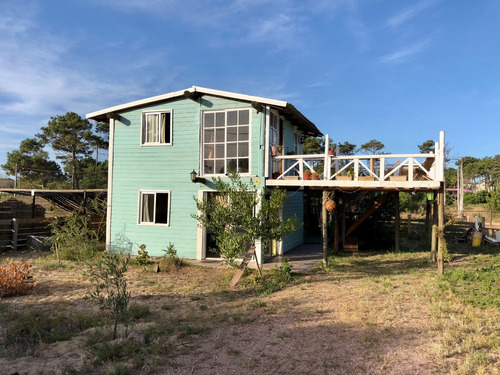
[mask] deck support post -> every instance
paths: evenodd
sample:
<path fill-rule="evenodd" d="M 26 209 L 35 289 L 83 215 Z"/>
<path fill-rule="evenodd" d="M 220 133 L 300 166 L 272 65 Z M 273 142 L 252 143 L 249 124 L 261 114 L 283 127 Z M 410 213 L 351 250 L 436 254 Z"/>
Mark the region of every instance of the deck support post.
<path fill-rule="evenodd" d="M 400 211 L 399 192 L 395 192 L 395 223 L 394 221 L 395 228 L 395 252 L 399 252 L 400 250 Z"/>
<path fill-rule="evenodd" d="M 437 256 L 438 274 L 442 276 L 444 272 L 443 247 L 443 242 L 445 241 L 444 236 L 444 222 L 445 200 L 444 187 L 444 183 L 442 183 L 438 194 L 438 243 Z"/>
<path fill-rule="evenodd" d="M 425 225 L 425 248 L 426 250 L 430 250 L 430 237 L 431 233 L 430 233 L 431 209 L 431 202 L 427 197 L 426 199 L 426 204 Z"/>
<path fill-rule="evenodd" d="M 346 238 L 346 205 L 345 198 L 343 195 L 342 199 L 341 212 L 341 240 L 342 246 L 344 246 Z"/>
<path fill-rule="evenodd" d="M 325 206 L 325 204 L 328 198 L 328 191 L 324 190 L 322 196 L 322 239 L 323 259 L 323 263 L 325 267 L 328 266 L 328 236 L 327 215 L 327 210 Z"/>
<path fill-rule="evenodd" d="M 339 213 L 338 208 L 339 210 L 338 201 L 338 195 L 334 192 L 333 191 L 335 204 L 334 213 L 334 230 L 333 234 L 334 238 L 333 245 L 333 251 L 336 255 L 337 254 L 339 249 Z"/>
<path fill-rule="evenodd" d="M 36 204 L 36 195 L 34 191 L 32 191 L 32 197 L 31 214 L 31 218 L 35 218 Z"/>
<path fill-rule="evenodd" d="M 436 245 L 437 235 L 437 225 L 433 224 L 435 225 L 432 225 L 432 233 L 431 242 L 430 259 L 432 263 L 436 263 L 437 261 Z"/>

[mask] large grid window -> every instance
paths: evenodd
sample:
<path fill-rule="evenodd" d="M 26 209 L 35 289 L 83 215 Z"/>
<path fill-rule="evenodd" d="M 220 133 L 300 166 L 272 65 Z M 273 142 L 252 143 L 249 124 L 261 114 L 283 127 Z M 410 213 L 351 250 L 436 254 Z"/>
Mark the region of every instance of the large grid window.
<path fill-rule="evenodd" d="M 211 111 L 204 112 L 203 117 L 203 174 L 207 175 L 216 174 L 226 174 L 232 172 L 245 173 L 249 173 L 250 157 L 250 109 L 239 109 L 237 110 Z"/>
<path fill-rule="evenodd" d="M 142 135 L 141 144 L 146 145 L 170 145 L 172 142 L 172 117 L 170 111 L 163 111 L 161 112 L 147 112 L 143 113 L 142 124 Z"/>
<path fill-rule="evenodd" d="M 141 224 L 154 224 L 169 225 L 170 198 L 170 192 L 162 191 L 163 192 L 147 191 L 140 191 L 140 199 L 139 222 Z"/>

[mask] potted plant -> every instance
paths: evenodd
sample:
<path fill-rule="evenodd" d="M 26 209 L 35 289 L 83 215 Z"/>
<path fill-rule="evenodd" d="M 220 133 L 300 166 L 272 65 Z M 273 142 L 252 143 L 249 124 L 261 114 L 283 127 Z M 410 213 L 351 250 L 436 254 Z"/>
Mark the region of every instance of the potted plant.
<path fill-rule="evenodd" d="M 319 173 L 315 172 L 313 172 L 311 178 L 312 176 L 312 180 L 319 180 Z"/>
<path fill-rule="evenodd" d="M 278 153 L 278 146 L 276 145 L 272 145 L 271 148 L 271 154 L 272 156 L 276 156 Z"/>
<path fill-rule="evenodd" d="M 304 172 L 303 175 L 303 180 L 311 180 L 311 174 L 308 170 L 307 172 Z"/>
<path fill-rule="evenodd" d="M 333 156 L 335 155 L 335 145 L 332 145 L 329 150 L 328 153 L 328 155 Z"/>

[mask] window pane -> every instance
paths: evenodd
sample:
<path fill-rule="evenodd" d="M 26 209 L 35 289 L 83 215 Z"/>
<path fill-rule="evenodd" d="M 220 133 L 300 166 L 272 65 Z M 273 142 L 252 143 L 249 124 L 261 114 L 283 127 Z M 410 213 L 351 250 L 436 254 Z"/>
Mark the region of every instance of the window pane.
<path fill-rule="evenodd" d="M 238 140 L 241 141 L 247 141 L 249 138 L 249 127 L 247 126 L 242 126 L 238 128 L 239 134 Z"/>
<path fill-rule="evenodd" d="M 228 126 L 237 125 L 237 111 L 231 111 L 227 113 L 227 124 Z"/>
<path fill-rule="evenodd" d="M 205 115 L 205 119 L 204 126 L 207 127 L 213 127 L 214 125 L 214 114 L 212 113 L 206 113 Z"/>
<path fill-rule="evenodd" d="M 142 197 L 142 209 L 141 222 L 153 222 L 154 212 L 154 194 L 143 194 Z"/>
<path fill-rule="evenodd" d="M 224 166 L 224 160 L 216 160 L 215 167 L 215 173 L 218 174 L 223 174 L 225 173 Z"/>
<path fill-rule="evenodd" d="M 249 159 L 245 158 L 243 159 L 239 159 L 238 162 L 238 172 L 241 173 L 248 173 L 249 171 Z"/>
<path fill-rule="evenodd" d="M 227 157 L 230 158 L 236 157 L 237 151 L 237 144 L 235 143 L 231 143 L 227 144 Z"/>
<path fill-rule="evenodd" d="M 249 110 L 240 110 L 239 113 L 239 123 L 240 125 L 245 124 L 249 124 Z"/>
<path fill-rule="evenodd" d="M 216 152 L 215 157 L 218 158 L 224 158 L 224 144 L 217 144 L 216 147 Z"/>
<path fill-rule="evenodd" d="M 158 114 L 147 114 L 146 117 L 146 142 L 149 143 L 154 142 L 158 142 Z"/>
<path fill-rule="evenodd" d="M 205 160 L 204 163 L 204 174 L 213 174 L 214 172 L 214 160 Z"/>
<path fill-rule="evenodd" d="M 210 143 L 214 142 L 214 130 L 212 129 L 207 129 L 206 131 L 205 129 L 204 142 L 206 143 L 210 142 Z"/>
<path fill-rule="evenodd" d="M 248 143 L 244 142 L 246 143 L 238 143 L 238 157 L 248 157 L 249 155 L 249 150 Z"/>
<path fill-rule="evenodd" d="M 157 193 L 156 196 L 156 212 L 155 223 L 167 224 L 168 222 L 168 193 Z"/>
<path fill-rule="evenodd" d="M 219 112 L 217 113 L 216 114 L 216 127 L 224 127 L 225 125 L 225 113 L 223 112 Z"/>
<path fill-rule="evenodd" d="M 170 125 L 170 113 L 163 113 L 161 114 L 160 133 L 160 143 L 169 143 L 171 142 Z"/>
<path fill-rule="evenodd" d="M 207 159 L 211 159 L 215 157 L 214 152 L 214 144 L 205 144 L 204 149 L 204 158 Z"/>
<path fill-rule="evenodd" d="M 225 142 L 225 130 L 223 129 L 216 129 L 216 142 Z"/>
<path fill-rule="evenodd" d="M 235 159 L 228 159 L 227 162 L 227 168 L 226 172 L 228 173 L 232 172 L 236 172 L 237 170 L 237 160 Z"/>
<path fill-rule="evenodd" d="M 229 142 L 236 141 L 237 139 L 237 127 L 228 127 L 227 130 L 227 141 Z"/>

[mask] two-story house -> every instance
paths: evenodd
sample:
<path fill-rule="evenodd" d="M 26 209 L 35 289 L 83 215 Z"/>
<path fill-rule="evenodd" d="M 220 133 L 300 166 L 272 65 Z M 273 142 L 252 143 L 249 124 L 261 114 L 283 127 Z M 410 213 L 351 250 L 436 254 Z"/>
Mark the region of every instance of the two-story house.
<path fill-rule="evenodd" d="M 110 122 L 109 175 L 108 188 L 107 243 L 112 246 L 115 241 L 125 237 L 137 247 L 141 244 L 146 244 L 149 255 L 160 256 L 171 241 L 175 246 L 179 256 L 200 260 L 216 256 L 211 250 L 213 246 L 213 238 L 204 228 L 200 228 L 193 215 L 197 214 L 195 199 L 209 198 L 216 196 L 211 179 L 219 176 L 223 177 L 231 170 L 235 170 L 244 178 L 252 178 L 260 190 L 267 190 L 266 181 L 284 172 L 285 162 L 272 157 L 277 151 L 279 155 L 301 153 L 301 140 L 305 135 L 318 136 L 322 135 L 315 125 L 291 104 L 283 101 L 228 92 L 193 86 L 187 89 L 107 108 L 87 115 L 88 119 Z M 278 244 L 274 243 L 269 249 L 257 249 L 258 259 L 262 260 L 265 256 L 283 253 L 303 243 L 303 228 L 301 227 Z M 290 193 L 282 212 L 283 218 L 296 215 L 301 223 L 303 216 L 303 197 L 301 191 Z"/>

